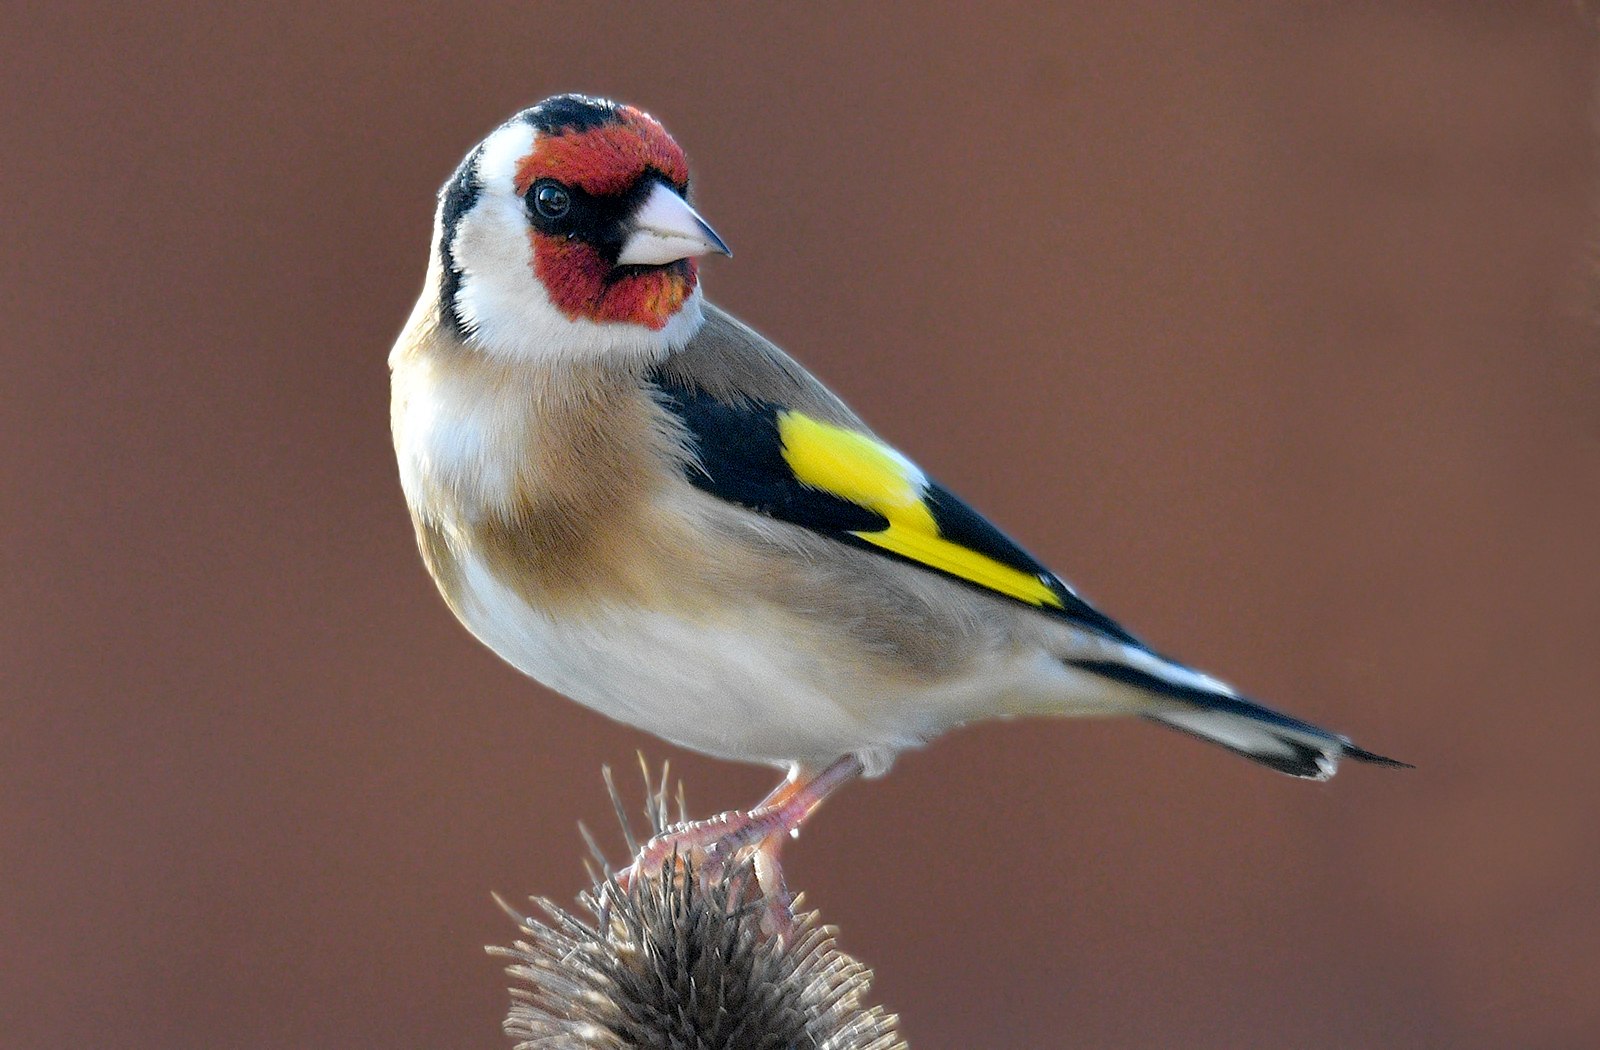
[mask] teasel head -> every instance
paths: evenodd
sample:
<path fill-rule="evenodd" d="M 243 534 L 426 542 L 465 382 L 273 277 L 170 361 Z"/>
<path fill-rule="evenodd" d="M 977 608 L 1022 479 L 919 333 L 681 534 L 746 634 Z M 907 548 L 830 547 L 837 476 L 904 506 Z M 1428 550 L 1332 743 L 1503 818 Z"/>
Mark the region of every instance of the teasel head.
<path fill-rule="evenodd" d="M 504 1028 L 519 1050 L 773 1050 L 801 1047 L 822 1050 L 904 1050 L 893 1016 L 867 1000 L 872 971 L 838 949 L 834 928 L 820 924 L 814 911 L 795 914 L 780 932 L 773 932 L 770 903 L 760 895 L 751 858 L 745 858 L 709 878 L 690 865 L 671 865 L 657 877 L 637 880 L 625 889 L 603 876 L 578 897 L 577 912 L 534 897 L 539 915 L 523 915 L 508 907 L 522 935 L 510 948 L 490 947 L 489 952 L 510 961 L 506 971 L 516 982 Z M 646 814 L 656 834 L 667 826 L 666 769 L 659 788 L 648 792 Z M 606 778 L 630 848 L 639 849 L 608 773 Z M 589 864 L 592 875 L 604 871 L 604 862 L 587 834 L 598 864 Z"/>

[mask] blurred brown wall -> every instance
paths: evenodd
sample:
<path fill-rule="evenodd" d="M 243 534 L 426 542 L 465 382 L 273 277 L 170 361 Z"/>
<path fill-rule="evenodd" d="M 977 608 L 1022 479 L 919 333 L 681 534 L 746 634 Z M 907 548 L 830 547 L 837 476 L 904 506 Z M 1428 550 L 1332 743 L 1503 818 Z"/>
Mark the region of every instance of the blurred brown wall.
<path fill-rule="evenodd" d="M 384 356 L 420 285 L 434 191 L 469 145 L 508 113 L 554 91 L 583 89 L 637 101 L 662 117 L 691 153 L 703 210 L 739 252 L 706 268 L 710 295 L 796 351 L 920 461 L 1150 639 L 1265 696 L 1418 764 L 1413 774 L 1354 768 L 1329 785 L 1299 784 L 1142 725 L 990 725 L 955 734 L 832 804 L 792 852 L 791 877 L 880 975 L 879 990 L 918 1047 L 1588 1047 L 1600 1045 L 1599 661 L 1600 347 L 1586 318 L 1595 217 L 1595 34 L 1575 3 L 708 7 L 521 3 L 466 9 L 375 3 L 257 8 L 70 3 L 10 7 L 0 45 L 0 273 L 5 323 L 0 421 L 0 1047 L 499 1047 L 505 985 L 481 947 L 513 934 L 488 894 L 569 896 L 582 885 L 575 820 L 608 826 L 597 768 L 670 755 L 702 813 L 755 800 L 772 774 L 683 755 L 531 686 L 454 624 L 415 557 L 388 447 Z"/>

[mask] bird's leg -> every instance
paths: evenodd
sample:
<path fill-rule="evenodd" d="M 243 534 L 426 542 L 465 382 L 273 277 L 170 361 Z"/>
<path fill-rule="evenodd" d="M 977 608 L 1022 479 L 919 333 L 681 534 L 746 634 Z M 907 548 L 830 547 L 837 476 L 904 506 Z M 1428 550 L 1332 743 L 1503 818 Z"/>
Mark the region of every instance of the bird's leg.
<path fill-rule="evenodd" d="M 732 830 L 714 845 L 718 857 L 730 860 L 746 847 L 754 846 L 757 852 L 756 863 L 758 878 L 767 883 L 770 891 L 782 890 L 782 885 L 778 857 L 784 842 L 798 835 L 799 827 L 824 800 L 842 785 L 860 774 L 864 768 L 855 756 L 845 756 L 811 778 L 794 775 L 773 791 L 763 803 L 745 815 L 744 825 Z"/>
<path fill-rule="evenodd" d="M 797 833 L 800 825 L 835 790 L 861 773 L 863 766 L 855 756 L 844 756 L 810 779 L 797 770 L 753 810 L 731 812 L 670 828 L 648 841 L 632 865 L 617 877 L 625 890 L 635 879 L 657 877 L 670 862 L 691 863 L 700 876 L 709 881 L 720 879 L 727 868 L 746 848 L 756 847 L 755 868 L 759 885 L 772 904 L 781 904 L 786 911 L 789 902 L 776 857 L 783 841 Z"/>
<path fill-rule="evenodd" d="M 804 815 L 795 821 L 787 833 L 773 833 L 757 841 L 751 851 L 752 870 L 762 902 L 763 925 L 769 934 L 784 937 L 793 929 L 795 896 L 788 890 L 779 861 L 783 846 L 798 833 L 798 825 L 832 788 L 816 796 Z M 813 786 L 818 776 L 808 774 L 797 764 L 785 780 L 760 803 L 753 812 L 768 810 L 788 804 Z"/>
<path fill-rule="evenodd" d="M 791 916 L 794 897 L 788 892 L 778 860 L 782 847 L 789 839 L 790 835 L 776 834 L 759 841 L 752 852 L 753 870 L 759 890 L 763 888 L 769 927 L 775 925 L 774 918 Z M 752 812 L 756 812 L 785 804 L 816 777 L 810 774 L 797 762 L 791 767 L 787 777 L 759 803 Z"/>
<path fill-rule="evenodd" d="M 757 811 L 781 804 L 786 801 L 813 779 L 815 775 L 808 772 L 803 765 L 796 763 L 791 765 L 785 779 L 757 804 L 752 811 Z"/>

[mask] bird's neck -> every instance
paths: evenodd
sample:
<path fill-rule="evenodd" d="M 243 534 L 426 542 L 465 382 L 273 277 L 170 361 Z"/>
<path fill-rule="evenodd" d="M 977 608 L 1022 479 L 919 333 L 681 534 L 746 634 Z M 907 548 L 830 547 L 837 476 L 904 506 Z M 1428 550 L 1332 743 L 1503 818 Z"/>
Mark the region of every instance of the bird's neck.
<path fill-rule="evenodd" d="M 508 359 L 484 354 L 435 328 L 403 341 L 391 357 L 393 431 L 407 501 L 419 519 L 452 522 L 511 521 L 587 509 L 599 502 L 615 502 L 638 488 L 640 478 L 653 475 L 648 457 L 669 454 L 670 437 L 661 433 L 660 413 L 639 380 L 639 367 L 593 361 Z"/>

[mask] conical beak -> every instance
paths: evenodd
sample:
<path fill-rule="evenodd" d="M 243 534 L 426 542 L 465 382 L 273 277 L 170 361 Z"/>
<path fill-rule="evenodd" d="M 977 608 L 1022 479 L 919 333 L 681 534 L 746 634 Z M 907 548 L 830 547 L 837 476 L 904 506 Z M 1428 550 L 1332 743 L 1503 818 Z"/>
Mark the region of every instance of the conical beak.
<path fill-rule="evenodd" d="M 663 265 L 679 260 L 712 253 L 733 254 L 721 238 L 689 205 L 681 196 L 664 183 L 657 182 L 650 193 L 634 212 L 629 224 L 629 231 L 617 259 L 618 265 Z"/>

